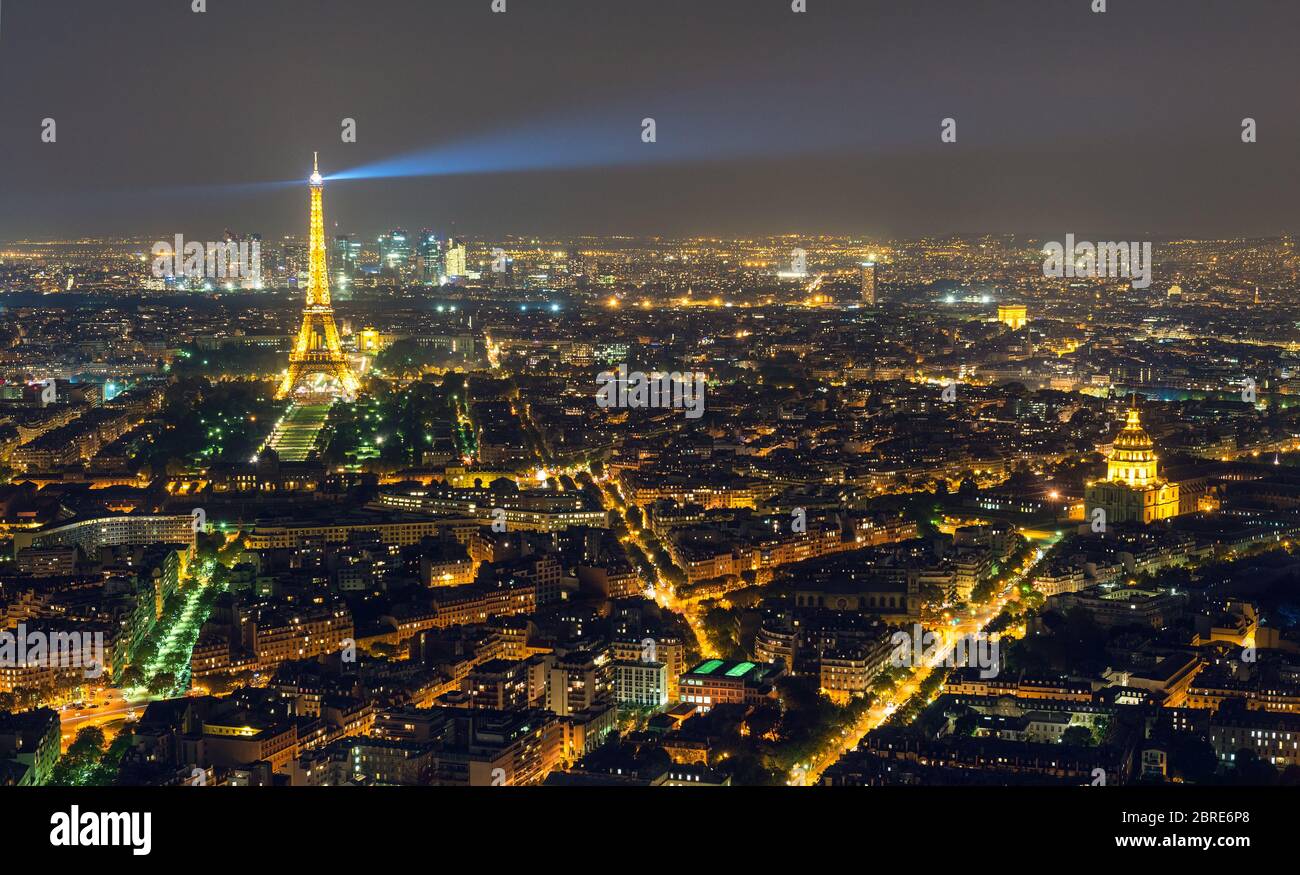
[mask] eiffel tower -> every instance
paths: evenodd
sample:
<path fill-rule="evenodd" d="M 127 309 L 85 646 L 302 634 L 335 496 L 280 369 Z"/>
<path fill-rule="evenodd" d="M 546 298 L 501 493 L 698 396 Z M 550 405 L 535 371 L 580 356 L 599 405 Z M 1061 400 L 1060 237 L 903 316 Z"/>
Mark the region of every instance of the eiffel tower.
<path fill-rule="evenodd" d="M 359 387 L 359 382 L 352 372 L 342 351 L 333 313 L 326 269 L 326 256 L 322 202 L 323 179 L 314 156 L 314 169 L 310 179 L 310 219 L 309 278 L 302 324 L 290 356 L 289 367 L 276 393 L 277 399 L 292 396 L 313 400 L 325 396 L 353 396 Z"/>

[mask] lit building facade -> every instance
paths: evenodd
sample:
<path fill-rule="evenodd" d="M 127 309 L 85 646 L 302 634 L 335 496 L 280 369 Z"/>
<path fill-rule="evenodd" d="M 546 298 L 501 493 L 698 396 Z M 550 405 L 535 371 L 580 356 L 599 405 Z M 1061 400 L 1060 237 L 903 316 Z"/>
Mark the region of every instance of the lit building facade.
<path fill-rule="evenodd" d="M 668 667 L 662 662 L 651 662 L 616 662 L 614 666 L 616 699 L 620 707 L 626 707 L 658 710 L 668 705 Z"/>
<path fill-rule="evenodd" d="M 875 261 L 869 261 L 861 263 L 860 294 L 862 303 L 868 306 L 875 306 L 877 302 L 876 291 L 876 281 L 877 265 Z"/>
<path fill-rule="evenodd" d="M 38 531 L 14 532 L 14 552 L 32 548 L 40 549 L 63 546 L 78 546 L 88 555 L 105 546 L 168 544 L 182 544 L 192 548 L 195 541 L 195 518 L 189 514 L 179 515 L 122 514 L 88 518 L 45 527 Z"/>
<path fill-rule="evenodd" d="M 784 673 L 780 666 L 743 661 L 735 662 L 719 659 L 707 659 L 680 677 L 681 700 L 696 705 L 701 712 L 705 712 L 720 704 L 758 704 L 776 697 L 774 682 Z"/>
<path fill-rule="evenodd" d="M 403 229 L 394 229 L 389 233 L 380 236 L 378 240 L 381 267 L 393 270 L 400 276 L 404 276 L 410 264 L 412 247 L 407 232 Z"/>
<path fill-rule="evenodd" d="M 418 240 L 418 264 L 420 281 L 428 284 L 438 284 L 443 274 L 443 263 L 442 241 L 431 231 L 426 229 L 421 231 Z"/>
<path fill-rule="evenodd" d="M 1019 330 L 1027 325 L 1027 308 L 1022 305 L 999 305 L 998 310 L 998 320 L 1012 330 Z"/>
<path fill-rule="evenodd" d="M 1088 486 L 1085 492 L 1085 502 L 1089 516 L 1095 508 L 1104 509 L 1106 523 L 1137 522 L 1147 524 L 1179 515 L 1179 486 L 1159 478 L 1158 462 L 1151 439 L 1141 425 L 1137 408 L 1128 410 L 1127 423 L 1115 441 L 1109 459 L 1106 479 Z"/>
<path fill-rule="evenodd" d="M 464 276 L 467 272 L 467 254 L 465 245 L 461 241 L 450 240 L 445 255 L 445 262 L 444 269 L 446 277 L 455 277 Z"/>

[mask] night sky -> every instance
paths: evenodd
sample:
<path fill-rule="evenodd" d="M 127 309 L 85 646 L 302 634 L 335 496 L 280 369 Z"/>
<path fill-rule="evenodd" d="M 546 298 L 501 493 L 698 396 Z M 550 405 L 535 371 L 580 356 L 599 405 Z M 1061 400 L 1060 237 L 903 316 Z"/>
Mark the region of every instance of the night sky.
<path fill-rule="evenodd" d="M 190 0 L 0 0 L 0 239 L 36 239 L 83 234 L 201 237 L 221 231 L 304 234 L 311 152 L 320 150 L 323 173 L 366 177 L 332 180 L 326 188 L 327 230 L 372 235 L 393 226 L 477 235 L 840 233 L 880 236 L 997 232 L 1108 240 L 1176 236 L 1270 235 L 1296 231 L 1300 188 L 1300 3 L 1295 0 L 1109 0 L 1106 14 L 1093 14 L 1090 0 L 808 0 L 808 13 L 793 14 L 788 0 L 509 0 L 506 14 L 492 14 L 489 0 L 209 0 L 207 13 L 192 13 Z M 397 166 L 421 176 L 367 177 L 368 168 Z M 1258 120 L 1259 143 L 1241 143 L 1241 120 Z M 956 118 L 958 143 L 940 143 L 940 121 Z M 344 117 L 357 119 L 357 143 L 339 142 Z M 643 117 L 656 118 L 658 143 L 641 143 Z M 57 120 L 57 143 L 40 142 L 44 117 Z"/>

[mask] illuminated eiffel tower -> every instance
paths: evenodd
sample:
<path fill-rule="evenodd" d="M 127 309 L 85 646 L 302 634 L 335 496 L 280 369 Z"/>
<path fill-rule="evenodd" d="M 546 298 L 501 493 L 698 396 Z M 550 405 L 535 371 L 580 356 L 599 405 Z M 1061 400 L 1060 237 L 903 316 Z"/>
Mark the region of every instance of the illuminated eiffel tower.
<path fill-rule="evenodd" d="M 310 219 L 309 278 L 302 324 L 290 356 L 289 367 L 277 391 L 277 397 L 300 396 L 313 399 L 322 396 L 353 396 L 360 385 L 349 366 L 342 350 L 332 308 L 326 269 L 326 256 L 322 202 L 323 180 L 314 157 L 314 169 L 310 179 Z"/>

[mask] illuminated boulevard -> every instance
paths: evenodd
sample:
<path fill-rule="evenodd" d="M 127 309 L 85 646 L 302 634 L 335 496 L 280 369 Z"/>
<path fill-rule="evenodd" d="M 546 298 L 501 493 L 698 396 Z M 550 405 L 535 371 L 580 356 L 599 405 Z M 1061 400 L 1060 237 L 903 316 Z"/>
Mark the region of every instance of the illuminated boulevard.
<path fill-rule="evenodd" d="M 70 706 L 61 712 L 62 745 L 65 750 L 81 730 L 90 727 L 100 727 L 109 743 L 124 726 L 140 717 L 149 702 L 170 698 L 185 691 L 198 696 L 199 690 L 190 690 L 189 677 L 191 653 L 205 618 L 203 604 L 205 592 L 211 584 L 215 561 L 209 560 L 196 569 L 191 581 L 195 584 L 184 589 L 179 610 L 172 621 L 164 627 L 161 623 L 152 632 L 159 642 L 157 655 L 141 668 L 142 681 L 134 687 L 109 687 L 80 709 Z M 173 679 L 165 690 L 156 684 L 161 676 Z"/>
<path fill-rule="evenodd" d="M 893 694 L 877 701 L 857 724 L 845 734 L 842 745 L 825 753 L 822 757 L 803 770 L 795 768 L 790 785 L 809 786 L 817 784 L 823 772 L 839 760 L 842 755 L 854 749 L 869 732 L 881 725 L 897 710 L 919 694 L 922 684 L 951 653 L 957 638 L 978 634 L 1001 613 L 1006 606 L 1015 599 L 1011 597 L 1029 574 L 1038 560 L 1024 565 L 1010 577 L 1007 585 L 992 602 L 984 606 L 973 616 L 953 626 L 937 629 L 943 633 L 943 644 L 930 665 L 915 667 L 907 679 L 897 687 Z"/>

